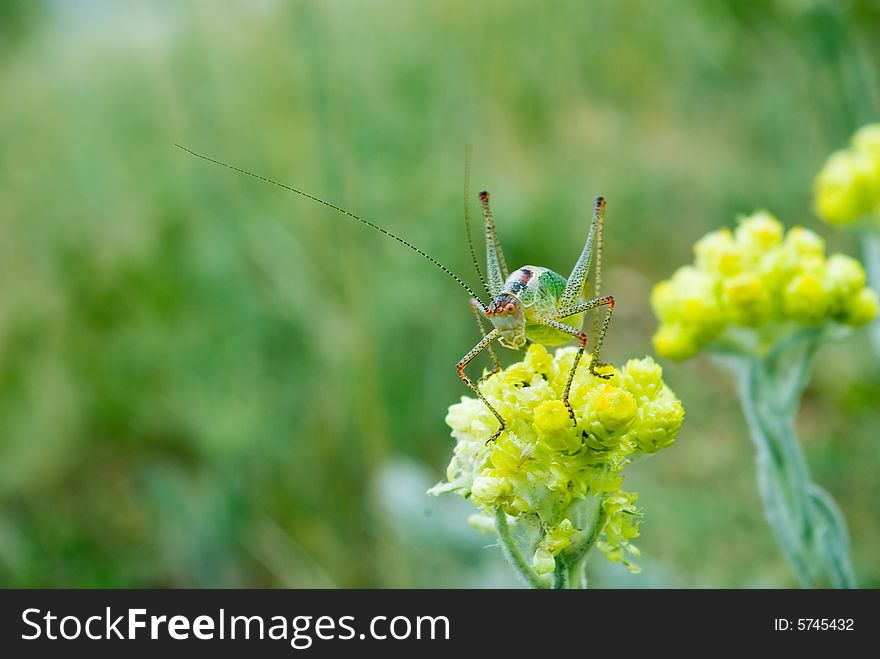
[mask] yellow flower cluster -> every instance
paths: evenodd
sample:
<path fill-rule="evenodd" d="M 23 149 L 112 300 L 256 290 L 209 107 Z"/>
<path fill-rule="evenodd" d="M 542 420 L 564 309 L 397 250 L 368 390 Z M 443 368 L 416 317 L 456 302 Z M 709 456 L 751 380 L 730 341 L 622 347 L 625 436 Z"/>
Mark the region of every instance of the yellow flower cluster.
<path fill-rule="evenodd" d="M 498 423 L 482 402 L 468 396 L 450 407 L 446 420 L 457 443 L 447 474 L 448 482 L 436 485 L 429 493 L 456 491 L 472 501 L 482 511 L 491 515 L 498 507 L 511 517 L 539 522 L 541 536 L 532 563 L 537 574 L 552 572 L 556 556 L 585 534 L 575 508 L 589 496 L 599 497 L 606 517 L 599 546 L 611 560 L 624 561 L 624 550 L 638 554 L 629 541 L 637 536 L 640 514 L 634 505 L 636 494 L 621 492 L 622 471 L 636 453 L 654 453 L 674 442 L 685 414 L 680 402 L 662 380 L 662 368 L 650 358 L 629 361 L 620 371 L 608 365 L 601 368 L 612 376 L 607 380 L 591 375 L 586 365 L 588 357 L 578 369 L 569 395 L 578 425 L 574 425 L 561 398 L 577 350 L 563 347 L 552 356 L 542 345 L 531 344 L 523 361 L 485 379 L 480 390 L 506 420 L 507 428 L 495 442 L 487 444 Z"/>
<path fill-rule="evenodd" d="M 877 292 L 865 287 L 865 272 L 858 261 L 838 253 L 826 258 L 824 241 L 815 233 L 802 227 L 794 227 L 786 233 L 781 223 L 766 211 L 742 219 L 734 233 L 726 228 L 707 234 L 694 245 L 695 263 L 681 268 L 669 279 L 658 283 L 652 291 L 651 304 L 661 324 L 653 338 L 655 349 L 660 356 L 680 360 L 689 358 L 710 342 L 737 328 L 754 328 L 764 342 L 771 342 L 779 331 L 793 324 L 811 326 L 831 321 L 850 326 L 859 326 L 870 322 L 878 312 Z"/>
<path fill-rule="evenodd" d="M 844 224 L 853 222 L 865 216 L 874 216 L 874 220 L 880 223 L 880 124 L 870 124 L 858 130 L 852 138 L 851 147 L 833 153 L 829 156 L 814 183 L 814 206 L 818 215 L 831 224 Z"/>

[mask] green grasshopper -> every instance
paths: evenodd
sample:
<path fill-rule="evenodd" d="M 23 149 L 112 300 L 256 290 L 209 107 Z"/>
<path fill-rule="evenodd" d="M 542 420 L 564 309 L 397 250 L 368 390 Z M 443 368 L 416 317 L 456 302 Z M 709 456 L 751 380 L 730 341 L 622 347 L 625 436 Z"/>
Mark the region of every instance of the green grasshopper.
<path fill-rule="evenodd" d="M 491 345 L 496 340 L 504 347 L 517 350 L 523 348 L 529 341 L 549 346 L 558 346 L 576 338 L 580 344 L 565 385 L 563 401 L 574 424 L 576 419 L 569 400 L 569 394 L 576 370 L 586 348 L 589 335 L 581 329 L 585 312 L 603 306 L 608 307 L 600 326 L 597 316 L 594 326 L 594 342 L 589 369 L 596 377 L 609 378 L 611 374 L 599 373 L 599 354 L 614 308 L 614 299 L 612 295 L 599 296 L 602 242 L 604 227 L 605 201 L 601 196 L 596 198 L 589 231 L 584 247 L 568 278 L 544 267 L 527 265 L 509 273 L 489 205 L 489 194 L 483 190 L 479 195 L 485 230 L 487 267 L 485 279 L 476 259 L 470 234 L 466 191 L 465 196 L 465 218 L 469 249 L 479 277 L 491 301 L 485 306 L 474 291 L 457 275 L 436 259 L 405 239 L 341 207 L 285 184 L 195 152 L 177 143 L 179 148 L 199 158 L 279 187 L 330 208 L 370 227 L 416 252 L 458 283 L 471 296 L 470 305 L 477 319 L 482 338 L 457 364 L 456 369 L 459 377 L 478 397 L 498 420 L 499 427 L 486 443 L 496 440 L 506 428 L 505 420 L 480 391 L 479 386 L 483 379 L 501 369 Z M 488 347 L 495 369 L 475 383 L 465 372 L 467 365 Z M 592 299 L 585 298 L 584 293 L 595 244 L 596 264 Z M 493 326 L 489 333 L 485 332 L 483 318 Z"/>

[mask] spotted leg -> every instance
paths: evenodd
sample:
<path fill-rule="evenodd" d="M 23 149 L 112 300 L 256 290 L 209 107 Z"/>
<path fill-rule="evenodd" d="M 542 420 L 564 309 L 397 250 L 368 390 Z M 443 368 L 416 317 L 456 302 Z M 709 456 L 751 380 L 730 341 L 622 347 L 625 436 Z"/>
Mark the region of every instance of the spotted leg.
<path fill-rule="evenodd" d="M 607 296 L 582 303 L 573 307 L 561 309 L 554 314 L 555 317 L 563 318 L 581 313 L 600 306 L 607 305 L 608 310 L 605 316 L 601 330 L 596 338 L 590 365 L 590 373 L 607 380 L 611 375 L 597 372 L 595 368 L 599 365 L 598 354 L 606 332 L 614 306 L 614 296 Z M 545 318 L 541 323 L 571 335 L 579 340 L 580 346 L 573 362 L 563 394 L 563 402 L 566 407 L 573 422 L 576 423 L 575 415 L 569 401 L 569 396 L 571 387 L 577 367 L 586 348 L 588 336 L 583 330 L 567 325 L 552 318 Z"/>
<path fill-rule="evenodd" d="M 478 342 L 457 364 L 457 372 L 459 376 L 465 383 L 479 398 L 499 421 L 499 427 L 495 433 L 487 440 L 487 444 L 495 440 L 503 431 L 506 425 L 504 420 L 499 413 L 489 402 L 480 391 L 476 384 L 469 378 L 465 372 L 466 366 L 498 337 L 500 333 L 498 329 L 493 329 Z"/>
<path fill-rule="evenodd" d="M 482 320 L 485 310 L 483 306 L 477 298 L 470 299 L 470 305 L 476 319 L 480 332 L 481 336 L 486 337 L 486 332 Z M 501 366 L 496 354 L 491 345 L 488 345 L 487 348 L 489 352 L 493 367 L 492 371 L 481 376 L 477 383 L 477 387 L 486 379 L 497 373 L 501 370 Z"/>
<path fill-rule="evenodd" d="M 590 365 L 590 374 L 607 380 L 611 375 L 597 372 L 595 367 L 607 365 L 599 361 L 599 355 L 615 306 L 614 296 L 609 295 L 596 298 L 571 307 L 557 310 L 553 315 L 553 319 L 563 319 L 567 317 L 588 311 L 601 306 L 608 306 L 600 328 L 594 327 L 594 343 Z"/>

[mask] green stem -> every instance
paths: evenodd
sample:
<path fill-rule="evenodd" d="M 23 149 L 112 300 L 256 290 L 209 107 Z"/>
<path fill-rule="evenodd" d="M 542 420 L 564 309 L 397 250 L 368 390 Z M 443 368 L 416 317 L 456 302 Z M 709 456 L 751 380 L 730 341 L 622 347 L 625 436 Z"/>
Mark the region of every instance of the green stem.
<path fill-rule="evenodd" d="M 557 557 L 559 563 L 564 563 L 568 571 L 570 587 L 586 588 L 585 560 L 589 552 L 595 544 L 604 528 L 607 518 L 607 514 L 603 505 L 606 496 L 590 498 L 595 502 L 590 526 L 581 542 L 568 549 Z"/>
<path fill-rule="evenodd" d="M 864 230 L 863 237 L 863 247 L 865 264 L 867 272 L 868 285 L 880 294 L 880 230 L 873 227 L 869 227 Z M 876 352 L 880 355 L 880 317 L 874 319 L 869 328 L 871 338 Z"/>
<path fill-rule="evenodd" d="M 506 514 L 501 508 L 496 508 L 495 515 L 496 528 L 503 553 L 508 562 L 515 570 L 524 582 L 531 587 L 537 589 L 544 589 L 548 586 L 541 580 L 528 563 L 523 558 L 516 544 L 511 535 Z"/>
<path fill-rule="evenodd" d="M 738 380 L 741 401 L 752 439 L 755 445 L 759 488 L 768 520 L 784 553 L 804 587 L 827 586 L 852 588 L 856 586 L 849 554 L 849 543 L 844 520 L 830 496 L 811 480 L 808 466 L 795 430 L 795 418 L 812 360 L 820 341 L 821 333 L 807 332 L 783 342 L 764 357 L 741 357 L 733 361 Z"/>
<path fill-rule="evenodd" d="M 561 559 L 561 556 L 556 556 L 556 566 L 554 572 L 553 585 L 553 589 L 565 589 L 569 588 L 569 570 L 567 565 L 564 560 Z"/>

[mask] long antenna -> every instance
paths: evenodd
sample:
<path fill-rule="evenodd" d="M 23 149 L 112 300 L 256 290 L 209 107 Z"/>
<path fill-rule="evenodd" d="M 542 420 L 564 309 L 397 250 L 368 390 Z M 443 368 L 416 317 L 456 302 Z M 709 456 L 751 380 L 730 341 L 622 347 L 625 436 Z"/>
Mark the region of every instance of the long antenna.
<path fill-rule="evenodd" d="M 198 153 L 182 145 L 175 143 L 177 147 L 199 158 L 279 187 L 335 210 L 368 226 L 397 241 L 423 257 L 441 270 L 455 281 L 473 297 L 477 297 L 473 290 L 459 277 L 439 261 L 408 241 L 381 227 L 345 209 L 310 194 L 269 178 Z"/>
<path fill-rule="evenodd" d="M 465 230 L 470 255 L 474 266 L 480 281 L 489 298 L 493 297 L 492 296 L 477 259 L 472 238 L 469 205 L 469 187 L 471 163 L 471 148 L 469 144 L 465 148 L 464 189 L 463 199 Z"/>
<path fill-rule="evenodd" d="M 594 206 L 594 215 L 597 219 L 598 223 L 595 247 L 596 254 L 595 269 L 595 273 L 592 296 L 594 299 L 600 297 L 602 260 L 602 254 L 604 234 L 605 208 L 605 201 L 603 197 L 597 197 Z M 599 332 L 599 313 L 597 309 L 593 314 L 594 325 L 593 329 L 594 335 L 594 341 L 593 345 L 595 346 Z"/>

